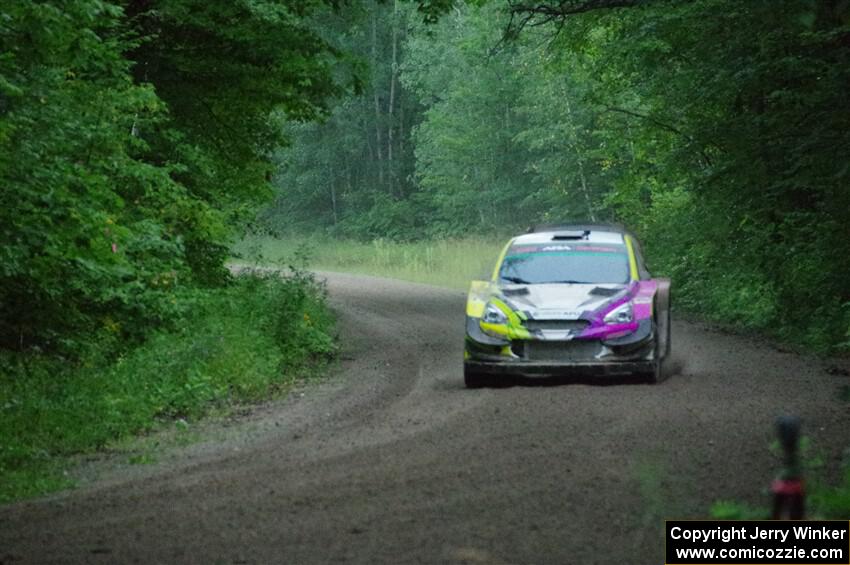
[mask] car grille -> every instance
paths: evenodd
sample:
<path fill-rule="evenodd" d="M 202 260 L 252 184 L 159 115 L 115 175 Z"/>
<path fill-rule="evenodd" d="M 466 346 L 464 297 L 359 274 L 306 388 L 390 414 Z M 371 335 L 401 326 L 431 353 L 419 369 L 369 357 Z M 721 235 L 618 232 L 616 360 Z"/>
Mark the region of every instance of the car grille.
<path fill-rule="evenodd" d="M 589 322 L 585 320 L 525 320 L 524 325 L 529 331 L 540 330 L 569 330 L 575 332 L 579 332 L 585 329 L 589 324 Z"/>
<path fill-rule="evenodd" d="M 595 360 L 602 347 L 598 340 L 575 340 L 563 342 L 551 341 L 552 342 L 531 340 L 524 342 L 522 349 L 522 357 L 529 361 L 578 362 L 587 362 Z"/>

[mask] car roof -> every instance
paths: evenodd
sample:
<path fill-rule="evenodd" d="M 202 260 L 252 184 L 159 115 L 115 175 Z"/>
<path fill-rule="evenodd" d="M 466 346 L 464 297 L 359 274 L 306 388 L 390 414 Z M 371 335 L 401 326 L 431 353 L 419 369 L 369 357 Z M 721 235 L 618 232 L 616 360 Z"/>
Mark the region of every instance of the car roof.
<path fill-rule="evenodd" d="M 517 236 L 512 240 L 512 244 L 538 244 L 556 241 L 562 242 L 573 241 L 578 241 L 594 243 L 624 244 L 624 232 L 613 228 L 604 227 L 589 229 L 591 226 L 564 226 L 544 231 L 537 231 Z"/>

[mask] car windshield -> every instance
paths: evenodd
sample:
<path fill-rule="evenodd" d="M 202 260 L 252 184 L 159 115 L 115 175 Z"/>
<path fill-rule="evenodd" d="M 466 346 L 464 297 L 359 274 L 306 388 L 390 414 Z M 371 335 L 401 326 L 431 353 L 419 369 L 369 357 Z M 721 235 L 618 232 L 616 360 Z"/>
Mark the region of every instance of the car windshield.
<path fill-rule="evenodd" d="M 510 248 L 501 265 L 499 273 L 500 281 L 515 284 L 543 284 L 547 283 L 580 284 L 626 284 L 629 279 L 629 263 L 625 246 L 621 245 L 517 245 Z"/>

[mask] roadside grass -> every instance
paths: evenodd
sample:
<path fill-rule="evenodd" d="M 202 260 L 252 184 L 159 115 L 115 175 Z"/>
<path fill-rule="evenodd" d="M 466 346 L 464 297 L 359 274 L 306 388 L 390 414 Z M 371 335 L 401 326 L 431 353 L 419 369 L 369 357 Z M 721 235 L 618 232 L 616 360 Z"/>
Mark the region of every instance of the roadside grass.
<path fill-rule="evenodd" d="M 806 499 L 806 519 L 817 520 L 846 520 L 850 513 L 850 463 L 845 463 L 842 470 L 843 476 L 837 484 L 828 484 L 816 476 L 806 478 L 806 486 L 808 493 Z M 761 506 L 752 506 L 738 501 L 723 500 L 715 502 L 712 506 L 710 513 L 713 518 L 725 520 L 765 520 L 771 518 L 771 510 L 767 505 Z M 765 501 L 769 500 L 769 494 L 765 493 Z"/>
<path fill-rule="evenodd" d="M 374 275 L 465 290 L 472 279 L 488 279 L 507 238 L 493 238 L 473 237 L 451 240 L 411 242 L 394 242 L 386 240 L 376 240 L 370 243 L 326 238 L 288 237 L 282 240 L 269 236 L 252 235 L 237 243 L 233 250 L 234 256 L 239 259 L 247 259 L 258 264 L 285 266 L 289 257 L 294 257 L 300 250 L 310 257 L 310 266 L 317 270 L 338 271 Z"/>
<path fill-rule="evenodd" d="M 0 359 L 0 502 L 36 496 L 72 485 L 64 473 L 73 456 L 125 445 L 133 436 L 193 421 L 212 412 L 226 412 L 240 404 L 257 401 L 286 390 L 295 382 L 318 375 L 334 354 L 335 344 L 331 334 L 334 318 L 324 302 L 324 290 L 307 273 L 297 270 L 285 278 L 263 275 L 239 277 L 226 288 L 193 293 L 191 312 L 176 329 L 154 335 L 143 344 L 113 359 L 92 359 L 76 364 L 39 355 L 3 355 Z M 131 463 L 146 464 L 156 459 L 153 453 L 131 455 Z"/>
<path fill-rule="evenodd" d="M 657 538 L 661 533 L 661 527 L 666 516 L 681 515 L 670 492 L 664 484 L 669 474 L 668 470 L 660 463 L 658 454 L 645 455 L 637 459 L 632 469 L 638 492 L 642 500 L 642 512 L 635 518 L 639 519 L 638 525 L 634 530 L 634 538 L 632 542 L 635 548 L 639 548 L 649 539 Z"/>

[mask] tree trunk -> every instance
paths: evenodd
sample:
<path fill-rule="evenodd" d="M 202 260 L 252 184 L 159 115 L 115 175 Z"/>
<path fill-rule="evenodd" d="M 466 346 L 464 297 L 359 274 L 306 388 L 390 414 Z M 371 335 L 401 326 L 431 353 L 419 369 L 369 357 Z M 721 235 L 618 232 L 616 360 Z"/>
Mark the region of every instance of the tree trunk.
<path fill-rule="evenodd" d="M 369 163 L 375 163 L 375 154 L 372 141 L 372 135 L 370 129 L 370 125 L 366 117 L 368 114 L 368 102 L 366 101 L 366 97 L 363 97 L 363 112 L 361 113 L 362 121 L 360 121 L 366 142 L 366 146 L 368 151 Z"/>
<path fill-rule="evenodd" d="M 394 111 L 395 92 L 397 77 L 397 49 L 398 33 L 397 16 L 398 0 L 394 0 L 393 10 L 392 33 L 392 42 L 391 75 L 388 106 L 387 117 L 388 115 L 387 140 L 387 161 L 389 192 L 392 196 L 394 193 L 393 145 L 394 131 L 393 115 Z"/>
<path fill-rule="evenodd" d="M 336 180 L 329 166 L 326 164 L 324 168 L 324 175 L 328 182 L 328 194 L 330 197 L 331 208 L 334 226 L 338 223 L 337 204 Z"/>
<path fill-rule="evenodd" d="M 570 123 L 571 138 L 570 143 L 576 155 L 582 194 L 583 194 L 589 219 L 595 222 L 596 218 L 593 209 L 592 201 L 588 187 L 584 170 L 584 159 L 578 143 L 578 137 L 576 133 L 577 124 L 573 118 L 573 115 L 569 101 L 568 96 L 564 96 L 565 106 Z"/>
<path fill-rule="evenodd" d="M 335 227 L 338 223 L 337 198 L 335 182 L 331 182 L 330 187 L 330 192 L 332 207 L 333 221 Z"/>
<path fill-rule="evenodd" d="M 378 174 L 379 185 L 384 186 L 383 162 L 382 149 L 381 116 L 378 89 L 378 84 L 375 70 L 377 69 L 377 7 L 372 14 L 372 43 L 371 47 L 372 55 L 372 72 L 373 94 L 375 118 L 376 151 Z"/>
<path fill-rule="evenodd" d="M 398 127 L 399 135 L 398 141 L 399 151 L 399 156 L 404 160 L 405 141 L 404 118 L 404 105 L 403 101 L 399 105 L 399 129 Z"/>

